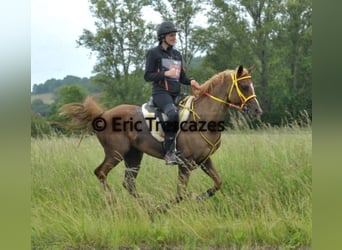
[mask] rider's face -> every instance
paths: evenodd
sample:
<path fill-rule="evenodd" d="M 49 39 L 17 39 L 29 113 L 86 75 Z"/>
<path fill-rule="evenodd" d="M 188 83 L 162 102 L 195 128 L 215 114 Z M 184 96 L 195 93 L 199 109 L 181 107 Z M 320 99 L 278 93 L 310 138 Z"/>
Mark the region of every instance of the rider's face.
<path fill-rule="evenodd" d="M 167 34 L 165 37 L 166 42 L 173 46 L 174 44 L 175 46 L 176 40 L 176 32 L 172 32 L 172 33 Z"/>

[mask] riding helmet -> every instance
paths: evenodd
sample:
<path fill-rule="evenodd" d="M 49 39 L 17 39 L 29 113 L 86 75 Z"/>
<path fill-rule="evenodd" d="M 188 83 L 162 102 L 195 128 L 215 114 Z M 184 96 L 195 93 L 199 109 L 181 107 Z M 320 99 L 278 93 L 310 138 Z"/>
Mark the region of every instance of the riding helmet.
<path fill-rule="evenodd" d="M 174 32 L 176 32 L 181 31 L 177 29 L 173 23 L 169 21 L 164 21 L 166 22 L 161 23 L 157 31 L 158 41 L 159 39 L 159 41 L 165 37 L 165 35 Z"/>

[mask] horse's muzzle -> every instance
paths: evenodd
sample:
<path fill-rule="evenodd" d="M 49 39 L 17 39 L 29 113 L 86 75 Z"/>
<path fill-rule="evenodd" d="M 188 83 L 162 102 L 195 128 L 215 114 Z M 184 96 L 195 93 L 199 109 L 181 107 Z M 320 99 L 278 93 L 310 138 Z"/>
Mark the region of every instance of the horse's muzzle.
<path fill-rule="evenodd" d="M 251 117 L 254 118 L 256 118 L 259 119 L 263 112 L 261 108 L 259 107 L 249 107 L 246 105 L 243 109 L 243 111 Z"/>

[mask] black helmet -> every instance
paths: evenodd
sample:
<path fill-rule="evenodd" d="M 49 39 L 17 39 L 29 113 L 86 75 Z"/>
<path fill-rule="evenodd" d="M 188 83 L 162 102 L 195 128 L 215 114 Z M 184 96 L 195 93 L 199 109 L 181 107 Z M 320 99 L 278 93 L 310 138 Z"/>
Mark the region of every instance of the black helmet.
<path fill-rule="evenodd" d="M 172 22 L 167 21 L 162 23 L 161 23 L 157 31 L 158 40 L 162 39 L 163 37 L 163 35 L 165 35 L 169 33 L 181 31 L 179 30 L 178 30 Z"/>

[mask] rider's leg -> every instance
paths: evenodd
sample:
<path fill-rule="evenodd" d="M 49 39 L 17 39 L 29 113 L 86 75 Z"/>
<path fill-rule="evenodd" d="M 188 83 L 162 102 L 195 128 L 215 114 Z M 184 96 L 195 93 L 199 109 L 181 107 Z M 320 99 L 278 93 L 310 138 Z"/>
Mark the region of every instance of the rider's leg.
<path fill-rule="evenodd" d="M 166 164 L 178 164 L 178 162 L 176 156 L 176 144 L 175 140 L 176 134 L 178 130 L 178 112 L 176 107 L 173 103 L 165 106 L 164 111 L 164 112 L 168 117 L 168 121 L 164 123 L 163 130 L 164 128 L 165 135 L 165 139 L 164 144 L 166 152 L 165 158 L 166 162 Z"/>
<path fill-rule="evenodd" d="M 175 137 L 178 130 L 178 111 L 174 103 L 174 98 L 170 95 L 166 93 L 161 93 L 163 94 L 154 95 L 153 98 L 155 105 L 162 109 L 163 113 L 167 114 L 168 121 L 163 124 L 163 128 L 165 133 L 165 137 L 164 146 L 166 152 L 165 156 L 166 164 L 178 164 L 175 152 Z"/>

